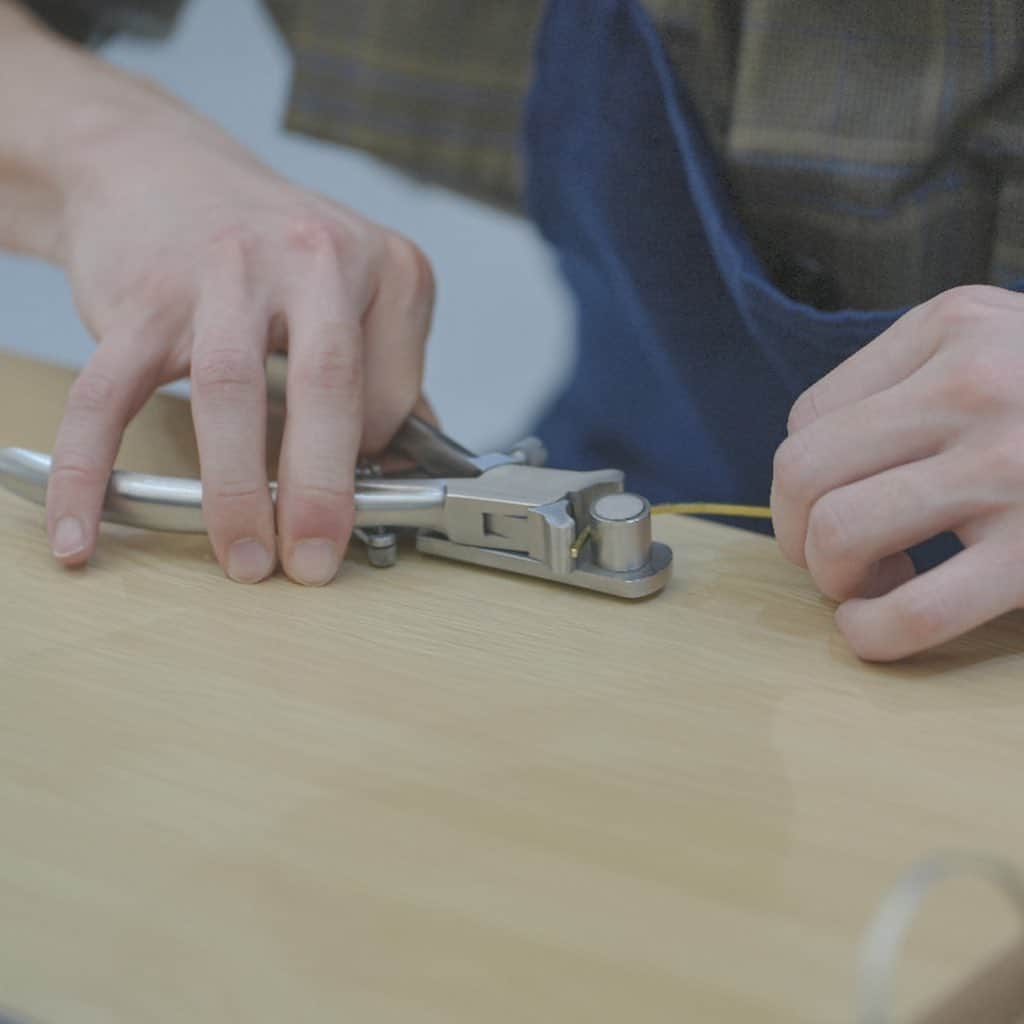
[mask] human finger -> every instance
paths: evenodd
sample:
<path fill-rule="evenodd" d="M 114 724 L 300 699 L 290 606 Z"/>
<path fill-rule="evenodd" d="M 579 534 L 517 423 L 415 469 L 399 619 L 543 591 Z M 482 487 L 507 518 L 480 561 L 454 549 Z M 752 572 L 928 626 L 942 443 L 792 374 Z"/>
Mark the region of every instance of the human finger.
<path fill-rule="evenodd" d="M 160 362 L 157 349 L 128 336 L 103 342 L 73 384 L 54 445 L 47 494 L 47 524 L 53 555 L 67 566 L 86 562 L 94 551 L 108 482 L 125 427 L 159 384 Z"/>
<path fill-rule="evenodd" d="M 904 465 L 826 493 L 811 509 L 804 551 L 806 565 L 820 591 L 830 597 L 840 601 L 859 595 L 870 582 L 874 567 L 882 560 L 957 527 L 982 511 L 982 497 L 969 479 L 960 454 L 945 454 Z"/>
<path fill-rule="evenodd" d="M 914 380 L 840 408 L 786 438 L 774 456 L 771 502 L 775 535 L 785 556 L 798 565 L 806 565 L 806 545 L 809 516 L 814 505 L 829 492 L 852 483 L 935 454 L 946 442 L 950 424 L 929 399 L 927 382 Z"/>
<path fill-rule="evenodd" d="M 328 584 L 336 575 L 354 524 L 354 479 L 363 430 L 363 336 L 362 319 L 366 282 L 348 283 L 336 254 L 328 244 L 317 253 L 309 275 L 291 299 L 288 314 L 289 354 L 286 386 L 287 412 L 279 470 L 278 525 L 282 559 L 287 574 L 298 583 L 315 586 Z"/>
<path fill-rule="evenodd" d="M 1024 297 L 1004 289 L 980 285 L 973 285 L 951 289 L 910 310 L 880 335 L 802 393 L 792 407 L 788 422 L 789 433 L 794 433 L 836 410 L 894 386 L 909 377 L 933 356 L 945 339 L 975 330 L 993 310 L 1009 308 L 1024 312 Z"/>
<path fill-rule="evenodd" d="M 877 598 L 857 598 L 842 603 L 836 613 L 837 625 L 858 656 L 868 661 L 891 661 L 907 657 L 950 640 L 1003 614 L 1021 606 L 1024 590 L 1021 560 L 1008 558 L 1004 546 L 994 541 L 986 541 L 966 549 L 946 562 Z"/>
<path fill-rule="evenodd" d="M 397 235 L 391 235 L 386 241 L 378 288 L 365 318 L 365 407 L 363 447 L 370 454 L 382 450 L 408 415 L 420 407 L 426 343 L 432 318 L 436 287 L 430 263 L 418 247 Z"/>
<path fill-rule="evenodd" d="M 268 318 L 263 304 L 250 292 L 244 248 L 228 241 L 211 261 L 197 309 L 191 363 L 192 409 L 202 473 L 204 518 L 215 554 L 229 577 L 238 582 L 254 583 L 272 574 L 276 560 L 274 516 L 265 466 L 267 400 L 264 367 Z"/>

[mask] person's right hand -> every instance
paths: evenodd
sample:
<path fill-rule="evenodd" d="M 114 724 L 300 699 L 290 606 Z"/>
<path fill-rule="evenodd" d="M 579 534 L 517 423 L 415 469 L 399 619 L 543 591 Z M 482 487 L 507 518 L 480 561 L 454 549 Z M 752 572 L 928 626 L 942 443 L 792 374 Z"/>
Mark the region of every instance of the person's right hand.
<path fill-rule="evenodd" d="M 87 129 L 90 142 L 73 160 L 58 249 L 84 322 L 100 344 L 71 390 L 55 446 L 47 503 L 48 528 L 55 557 L 68 565 L 86 562 L 94 550 L 103 498 L 125 426 L 160 384 L 191 374 L 193 413 L 201 461 L 205 517 L 215 554 L 231 579 L 258 582 L 273 572 L 278 554 L 290 578 L 313 586 L 333 580 L 354 523 L 354 470 L 358 454 L 382 450 L 420 399 L 424 352 L 435 286 L 427 259 L 411 242 L 338 204 L 289 184 L 203 119 L 161 98 L 158 112 L 125 121 L 99 119 Z M 270 349 L 288 350 L 287 417 L 281 457 L 276 525 L 265 469 L 266 408 L 265 359 Z"/>

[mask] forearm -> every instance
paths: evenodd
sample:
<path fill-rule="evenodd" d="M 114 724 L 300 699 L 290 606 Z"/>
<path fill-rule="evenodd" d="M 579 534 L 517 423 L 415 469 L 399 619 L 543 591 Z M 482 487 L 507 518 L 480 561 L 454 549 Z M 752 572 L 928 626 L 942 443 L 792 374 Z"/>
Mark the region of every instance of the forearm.
<path fill-rule="evenodd" d="M 108 137 L 144 120 L 156 110 L 174 111 L 179 105 L 143 80 L 109 66 L 81 48 L 62 41 L 11 0 L 0 0 L 0 248 L 26 253 L 57 263 L 64 262 L 66 211 L 72 190 L 83 185 L 93 173 Z"/>

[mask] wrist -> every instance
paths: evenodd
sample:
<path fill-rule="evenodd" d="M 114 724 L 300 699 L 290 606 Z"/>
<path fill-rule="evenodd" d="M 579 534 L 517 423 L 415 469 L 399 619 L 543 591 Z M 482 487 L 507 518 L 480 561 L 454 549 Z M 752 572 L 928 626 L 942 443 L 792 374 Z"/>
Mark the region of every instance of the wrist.
<path fill-rule="evenodd" d="M 155 158 L 152 148 L 154 142 L 167 139 L 175 131 L 175 122 L 186 116 L 178 104 L 143 80 L 119 71 L 104 68 L 104 80 L 109 70 L 115 80 L 94 83 L 89 93 L 67 111 L 58 136 L 51 138 L 47 162 L 54 182 L 67 204 L 73 204 L 91 194 L 105 189 L 106 183 L 138 161 L 148 152 Z"/>
<path fill-rule="evenodd" d="M 180 103 L 144 79 L 108 65 L 86 51 L 54 36 L 18 7 L 0 0 L 0 246 L 64 265 L 74 224 L 74 210 L 104 194 L 116 193 L 118 174 L 134 167 L 142 173 L 159 158 L 152 153 L 155 142 L 183 133 L 185 121 L 202 121 Z"/>
<path fill-rule="evenodd" d="M 128 75 L 115 70 L 78 47 L 61 40 L 15 4 L 0 0 L 0 246 L 59 263 L 63 246 L 65 208 L 81 167 L 78 152 L 88 150 L 94 126 L 121 116 L 115 111 L 139 105 L 134 97 L 148 91 Z"/>

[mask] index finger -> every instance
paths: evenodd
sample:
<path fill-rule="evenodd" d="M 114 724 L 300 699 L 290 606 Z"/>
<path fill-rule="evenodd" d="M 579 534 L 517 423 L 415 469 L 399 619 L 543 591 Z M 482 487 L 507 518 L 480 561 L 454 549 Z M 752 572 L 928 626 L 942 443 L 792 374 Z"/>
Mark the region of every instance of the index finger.
<path fill-rule="evenodd" d="M 801 394 L 790 411 L 788 427 L 790 433 L 800 430 L 824 415 L 894 386 L 907 379 L 931 359 L 950 332 L 972 327 L 994 309 L 1010 309 L 1024 313 L 1024 297 L 1006 290 L 984 285 L 973 285 L 951 289 L 910 310 L 877 337 Z"/>
<path fill-rule="evenodd" d="M 106 489 L 125 427 L 157 386 L 160 368 L 159 349 L 127 336 L 102 342 L 72 387 L 54 446 L 46 499 L 48 528 L 55 557 L 66 565 L 77 565 L 89 559 L 95 547 Z"/>
<path fill-rule="evenodd" d="M 924 305 L 907 312 L 886 330 L 802 393 L 793 405 L 788 418 L 787 430 L 791 434 L 803 429 L 823 416 L 892 387 L 906 379 L 926 362 L 934 353 L 938 343 L 937 332 L 926 329 L 929 313 Z"/>

